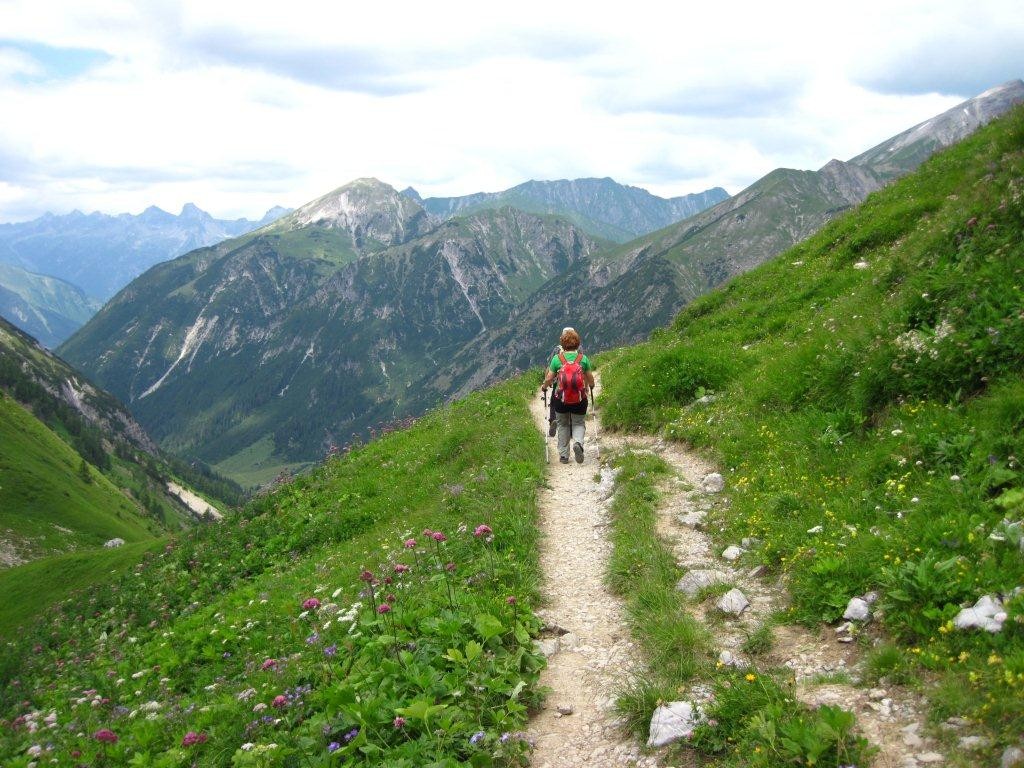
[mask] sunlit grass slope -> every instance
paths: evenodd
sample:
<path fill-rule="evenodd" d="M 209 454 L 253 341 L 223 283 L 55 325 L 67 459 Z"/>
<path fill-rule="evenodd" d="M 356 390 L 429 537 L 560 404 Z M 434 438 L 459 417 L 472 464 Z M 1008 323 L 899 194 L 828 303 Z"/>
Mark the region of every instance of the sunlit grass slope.
<path fill-rule="evenodd" d="M 537 582 L 535 492 L 543 471 L 543 448 L 525 406 L 530 384 L 513 382 L 425 416 L 417 425 L 374 442 L 250 503 L 232 518 L 179 537 L 123 576 L 66 601 L 6 642 L 0 661 L 0 763 L 19 766 L 31 761 L 144 766 L 517 765 L 527 748 L 518 731 L 539 694 L 535 684 L 543 659 L 534 652 L 531 638 L 540 629 L 532 612 Z"/>
<path fill-rule="evenodd" d="M 648 344 L 619 352 L 604 373 L 606 426 L 655 430 L 705 448 L 717 457 L 727 477 L 732 505 L 724 515 L 722 542 L 755 536 L 764 543 L 745 558 L 786 574 L 794 597 L 792 618 L 810 623 L 838 620 L 850 598 L 874 589 L 882 593 L 876 618 L 897 647 L 875 652 L 874 673 L 927 685 L 939 718 L 956 715 L 980 722 L 993 738 L 992 753 L 1019 738 L 1024 720 L 1024 597 L 1013 592 L 1024 585 L 1020 519 L 1024 516 L 1024 210 L 1024 111 L 1019 109 L 926 164 L 801 245 L 694 303 Z M 952 620 L 962 608 L 986 594 L 1003 597 L 1008 617 L 999 633 L 954 629 Z M 716 396 L 712 403 L 695 402 L 707 392 Z"/>
<path fill-rule="evenodd" d="M 0 537 L 14 544 L 22 559 L 82 547 L 98 546 L 117 536 L 129 542 L 153 537 L 160 531 L 154 523 L 144 520 L 129 500 L 104 475 L 86 463 L 74 450 L 31 414 L 0 391 Z"/>

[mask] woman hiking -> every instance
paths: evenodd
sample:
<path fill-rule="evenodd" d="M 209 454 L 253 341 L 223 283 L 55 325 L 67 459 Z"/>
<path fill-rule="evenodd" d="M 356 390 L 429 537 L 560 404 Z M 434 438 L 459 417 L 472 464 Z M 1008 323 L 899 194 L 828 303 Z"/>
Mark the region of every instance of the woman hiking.
<path fill-rule="evenodd" d="M 545 392 L 557 380 L 560 398 L 554 402 L 557 426 L 557 443 L 561 464 L 569 463 L 569 445 L 572 440 L 574 457 L 577 463 L 583 463 L 583 442 L 585 434 L 585 416 L 588 404 L 586 391 L 594 386 L 593 368 L 589 360 L 581 351 L 579 334 L 573 328 L 566 328 L 560 337 L 561 351 L 553 356 L 546 371 L 542 388 Z"/>

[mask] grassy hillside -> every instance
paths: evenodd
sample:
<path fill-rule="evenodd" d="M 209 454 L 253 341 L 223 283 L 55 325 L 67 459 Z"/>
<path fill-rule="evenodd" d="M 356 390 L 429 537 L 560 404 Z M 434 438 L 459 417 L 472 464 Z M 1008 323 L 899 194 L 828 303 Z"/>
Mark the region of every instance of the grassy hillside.
<path fill-rule="evenodd" d="M 531 647 L 539 626 L 530 608 L 537 594 L 535 491 L 543 472 L 543 447 L 526 411 L 527 384 L 520 381 L 477 395 L 348 454 L 250 504 L 223 523 L 185 534 L 120 578 L 61 603 L 38 622 L 8 636 L 0 662 L 0 719 L 14 725 L 0 741 L 0 763 L 23 766 L 33 759 L 152 766 L 388 765 L 392 766 L 519 765 L 527 747 L 517 732 L 537 698 L 536 679 L 543 661 Z M 31 731 L 50 714 L 56 725 L 42 736 Z"/>
<path fill-rule="evenodd" d="M 99 546 L 117 536 L 129 542 L 151 538 L 161 531 L 155 524 L 140 517 L 135 506 L 105 477 L 48 428 L 8 396 L 0 392 L 0 531 L 5 542 L 16 550 L 22 560 L 81 547 Z"/>
<path fill-rule="evenodd" d="M 874 618 L 859 635 L 869 651 L 868 681 L 906 682 L 928 692 L 936 720 L 962 716 L 990 739 L 989 758 L 1017 741 L 1024 726 L 1024 562 L 1020 521 L 1024 511 L 1024 237 L 1024 113 L 1021 108 L 934 158 L 913 175 L 870 197 L 862 206 L 768 264 L 697 301 L 647 344 L 619 352 L 605 369 L 605 425 L 658 431 L 704 448 L 716 457 L 726 474 L 731 503 L 721 520 L 723 544 L 754 536 L 762 543 L 740 561 L 786 574 L 793 598 L 791 618 L 813 625 L 839 620 L 850 598 L 875 589 L 881 594 Z M 985 594 L 1002 598 L 1007 618 L 998 632 L 956 628 L 954 617 Z M 768 744 L 753 731 L 730 734 L 746 748 Z M 701 732 L 696 742 L 726 747 L 714 732 Z"/>

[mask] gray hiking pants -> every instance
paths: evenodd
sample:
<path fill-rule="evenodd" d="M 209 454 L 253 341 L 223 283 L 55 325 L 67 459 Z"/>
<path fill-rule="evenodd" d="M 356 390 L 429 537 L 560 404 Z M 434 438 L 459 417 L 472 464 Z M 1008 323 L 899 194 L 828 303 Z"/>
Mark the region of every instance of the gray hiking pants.
<path fill-rule="evenodd" d="M 585 414 L 556 413 L 558 450 L 560 457 L 569 458 L 570 440 L 583 444 L 585 433 Z"/>

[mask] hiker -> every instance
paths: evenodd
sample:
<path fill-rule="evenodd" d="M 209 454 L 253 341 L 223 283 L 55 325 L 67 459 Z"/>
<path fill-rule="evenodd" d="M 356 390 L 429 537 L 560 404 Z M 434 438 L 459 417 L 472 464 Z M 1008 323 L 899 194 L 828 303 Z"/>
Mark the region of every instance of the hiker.
<path fill-rule="evenodd" d="M 554 404 L 557 426 L 557 440 L 560 462 L 564 464 L 569 462 L 569 445 L 571 440 L 576 463 L 583 463 L 583 442 L 585 434 L 585 416 L 588 404 L 586 388 L 594 386 L 593 368 L 588 358 L 580 351 L 580 335 L 572 328 L 566 328 L 560 337 L 561 351 L 551 359 L 541 388 L 546 391 L 557 379 L 559 398 Z"/>
<path fill-rule="evenodd" d="M 560 400 L 558 387 L 556 385 L 552 390 L 552 395 L 549 402 L 549 416 L 548 414 L 549 427 L 548 436 L 553 438 L 556 434 L 556 410 L 555 406 L 556 400 Z M 545 369 L 550 365 L 550 360 L 561 354 L 563 350 L 559 342 L 553 349 L 545 360 Z M 576 331 L 571 327 L 564 327 L 560 333 L 564 334 L 568 331 Z"/>

